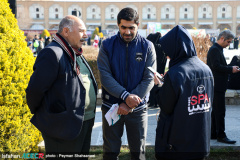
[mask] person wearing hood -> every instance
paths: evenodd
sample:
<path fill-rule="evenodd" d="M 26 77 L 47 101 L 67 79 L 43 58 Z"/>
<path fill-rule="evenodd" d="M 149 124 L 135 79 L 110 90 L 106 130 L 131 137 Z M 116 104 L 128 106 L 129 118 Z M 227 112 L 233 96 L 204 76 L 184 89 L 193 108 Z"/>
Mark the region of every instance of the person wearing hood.
<path fill-rule="evenodd" d="M 147 106 L 148 96 L 150 91 L 154 85 L 153 78 L 147 67 L 152 67 L 156 70 L 156 55 L 153 43 L 142 37 L 137 33 L 139 22 L 139 16 L 135 10 L 131 8 L 124 8 L 118 14 L 117 18 L 119 30 L 118 34 L 104 40 L 100 48 L 97 60 L 101 83 L 102 85 L 102 102 L 103 142 L 103 160 L 117 160 L 120 152 L 121 140 L 125 125 L 132 160 L 145 160 L 145 144 L 147 133 Z M 109 126 L 109 125 L 105 118 L 105 115 L 114 103 L 119 105 L 118 113 L 122 117 L 114 124 Z"/>
<path fill-rule="evenodd" d="M 169 66 L 169 70 L 164 77 L 164 83 L 157 91 L 158 103 L 160 107 L 161 111 L 159 115 L 156 132 L 155 151 L 155 155 L 157 159 L 176 159 L 180 160 L 195 159 L 203 159 L 209 155 L 210 149 L 211 117 L 211 109 L 213 97 L 213 76 L 209 67 L 197 57 L 195 46 L 190 34 L 183 26 L 177 25 L 163 37 L 159 39 L 159 41 L 166 56 L 170 59 Z M 155 84 L 162 84 L 155 74 L 154 80 Z"/>

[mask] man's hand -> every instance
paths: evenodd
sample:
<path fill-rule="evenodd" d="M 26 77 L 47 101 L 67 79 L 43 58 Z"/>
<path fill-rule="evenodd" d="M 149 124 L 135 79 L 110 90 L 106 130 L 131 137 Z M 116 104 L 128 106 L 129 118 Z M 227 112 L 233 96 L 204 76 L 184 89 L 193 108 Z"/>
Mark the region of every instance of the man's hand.
<path fill-rule="evenodd" d="M 154 73 L 154 84 L 157 85 L 161 85 L 162 87 L 163 84 L 160 80 L 156 75 L 156 73 Z M 162 74 L 160 75 L 164 77 L 164 75 Z"/>
<path fill-rule="evenodd" d="M 126 101 L 127 106 L 131 107 L 129 108 L 134 108 L 138 106 L 139 105 L 141 101 L 140 97 L 138 97 L 138 96 L 134 94 L 130 94 L 126 99 L 125 101 Z"/>
<path fill-rule="evenodd" d="M 119 108 L 117 114 L 122 115 L 127 115 L 131 110 L 132 109 L 128 107 L 125 103 L 121 103 L 119 106 Z"/>
<path fill-rule="evenodd" d="M 233 66 L 232 73 L 236 73 L 240 71 L 239 69 L 238 71 L 239 66 Z"/>

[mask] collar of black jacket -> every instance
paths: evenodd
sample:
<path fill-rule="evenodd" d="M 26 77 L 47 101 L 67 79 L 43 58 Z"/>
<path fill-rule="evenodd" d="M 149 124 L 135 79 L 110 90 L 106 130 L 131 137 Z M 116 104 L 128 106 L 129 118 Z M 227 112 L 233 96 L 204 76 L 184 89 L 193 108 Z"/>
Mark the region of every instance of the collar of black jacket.
<path fill-rule="evenodd" d="M 217 43 L 214 44 L 214 45 L 221 50 L 223 50 L 223 47 L 221 46 Z"/>

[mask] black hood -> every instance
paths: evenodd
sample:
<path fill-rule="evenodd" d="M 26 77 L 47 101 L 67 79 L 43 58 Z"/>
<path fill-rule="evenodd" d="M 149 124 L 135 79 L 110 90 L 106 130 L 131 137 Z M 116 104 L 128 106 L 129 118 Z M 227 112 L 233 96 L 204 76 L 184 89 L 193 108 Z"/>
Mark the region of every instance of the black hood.
<path fill-rule="evenodd" d="M 190 34 L 183 26 L 179 25 L 177 25 L 159 40 L 160 44 L 161 44 L 162 48 L 166 55 L 170 57 L 169 68 L 173 66 L 181 61 L 185 59 L 193 56 L 197 56 L 194 44 Z"/>

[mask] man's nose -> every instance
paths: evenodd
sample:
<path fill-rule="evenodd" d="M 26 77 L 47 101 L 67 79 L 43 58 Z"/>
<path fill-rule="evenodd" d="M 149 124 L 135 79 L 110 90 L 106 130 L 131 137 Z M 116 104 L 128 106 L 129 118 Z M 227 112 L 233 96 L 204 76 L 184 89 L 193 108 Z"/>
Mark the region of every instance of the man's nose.
<path fill-rule="evenodd" d="M 125 33 L 128 34 L 130 34 L 130 32 L 131 34 L 130 29 L 126 29 Z"/>
<path fill-rule="evenodd" d="M 83 37 L 84 38 L 88 38 L 88 36 L 86 32 L 84 32 Z"/>

